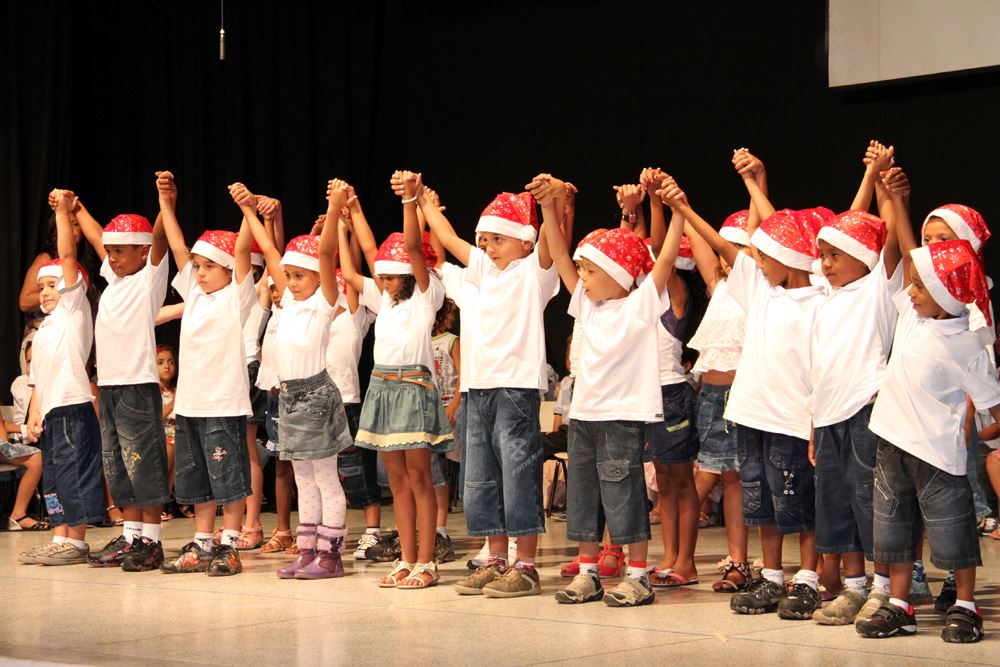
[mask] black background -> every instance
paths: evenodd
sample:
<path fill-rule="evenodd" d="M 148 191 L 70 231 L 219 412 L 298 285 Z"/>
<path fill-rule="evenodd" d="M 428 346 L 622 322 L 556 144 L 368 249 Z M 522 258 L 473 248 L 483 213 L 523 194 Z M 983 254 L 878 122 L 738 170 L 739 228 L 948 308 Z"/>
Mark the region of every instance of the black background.
<path fill-rule="evenodd" d="M 23 273 L 37 252 L 48 213 L 44 195 L 54 186 L 73 188 L 102 224 L 119 212 L 157 213 L 153 171 L 169 167 L 180 184 L 179 214 L 190 245 L 203 228 L 236 228 L 239 216 L 224 187 L 235 180 L 283 200 L 288 237 L 305 232 L 324 205 L 324 182 L 337 175 L 356 185 L 378 239 L 401 227 L 400 209 L 387 184 L 393 168 L 417 169 L 442 195 L 450 220 L 469 239 L 481 208 L 500 190 L 517 191 L 538 171 L 550 171 L 579 185 L 577 235 L 617 222 L 611 184 L 635 181 L 642 166 L 658 165 L 677 177 L 697 211 L 714 222 L 746 204 L 746 194 L 728 162 L 733 148 L 747 145 L 765 161 L 776 206 L 848 208 L 862 173 L 861 156 L 870 137 L 893 145 L 913 184 L 913 221 L 941 202 L 967 202 L 993 222 L 1000 197 L 994 165 L 1000 144 L 994 121 L 1000 100 L 1000 75 L 990 72 L 834 91 L 826 87 L 826 6 L 824 2 L 658 3 L 625 1 L 468 3 L 332 2 L 229 0 L 225 6 L 226 61 L 218 61 L 219 3 L 211 1 L 124 0 L 93 2 L 11 2 L 0 5 L 0 119 L 0 300 L 8 306 L 0 325 L 0 384 L 4 395 L 16 372 L 22 322 L 16 304 Z M 568 324 L 564 295 L 547 309 L 550 360 L 561 371 Z M 987 246 L 987 272 L 997 261 L 996 242 Z"/>

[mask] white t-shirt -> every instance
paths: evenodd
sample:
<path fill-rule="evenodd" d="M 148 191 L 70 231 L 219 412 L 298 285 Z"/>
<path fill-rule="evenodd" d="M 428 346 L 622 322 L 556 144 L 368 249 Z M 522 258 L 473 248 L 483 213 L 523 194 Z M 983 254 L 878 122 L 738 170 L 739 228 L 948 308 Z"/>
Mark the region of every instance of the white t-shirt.
<path fill-rule="evenodd" d="M 700 352 L 698 359 L 693 369 L 696 376 L 712 370 L 725 372 L 735 371 L 738 365 L 745 336 L 745 314 L 742 308 L 729 294 L 726 280 L 719 280 L 713 292 L 706 311 L 698 328 L 687 346 Z"/>
<path fill-rule="evenodd" d="M 431 333 L 436 314 L 444 299 L 444 288 L 440 280 L 434 276 L 430 276 L 427 290 L 423 292 L 415 285 L 411 298 L 395 304 L 388 291 L 380 293 L 373 279 L 365 278 L 362 299 L 365 306 L 377 314 L 375 324 L 374 363 L 383 366 L 423 365 L 434 373 L 434 363 L 431 347 Z"/>
<path fill-rule="evenodd" d="M 557 290 L 559 277 L 554 264 L 547 269 L 540 267 L 537 249 L 528 257 L 510 262 L 501 272 L 483 251 L 473 247 L 470 252 L 466 279 L 480 289 L 478 311 L 471 341 L 476 348 L 467 374 L 463 366 L 463 375 L 468 377 L 467 387 L 476 389 L 509 388 L 537 389 L 542 386 L 542 369 L 546 366 L 543 310 Z"/>
<path fill-rule="evenodd" d="M 243 327 L 243 339 L 247 365 L 255 361 L 260 361 L 261 357 L 260 329 L 264 317 L 268 311 L 264 307 L 260 305 L 259 301 L 255 301 L 251 308 L 250 312 Z"/>
<path fill-rule="evenodd" d="M 766 432 L 784 434 L 808 441 L 811 431 L 811 416 L 808 409 L 811 392 L 812 330 L 816 312 L 824 298 L 823 288 L 816 286 L 788 289 L 770 286 L 754 260 L 743 253 L 739 253 L 727 280 L 730 295 L 747 313 L 745 341 L 724 418 L 730 421 Z"/>
<path fill-rule="evenodd" d="M 660 386 L 676 384 L 686 381 L 686 375 L 682 363 L 683 343 L 669 332 L 660 320 L 656 329 L 657 353 L 659 373 L 659 382 Z"/>
<path fill-rule="evenodd" d="M 158 382 L 156 361 L 155 318 L 166 296 L 169 268 L 169 264 L 165 255 L 157 265 L 153 265 L 149 256 L 144 267 L 134 274 L 122 277 L 115 275 L 106 257 L 99 273 L 109 282 L 100 299 L 94 330 L 96 343 L 98 386 L 127 385 Z"/>
<path fill-rule="evenodd" d="M 341 314 L 335 317 L 330 326 L 330 335 L 325 357 L 325 362 L 328 373 L 340 392 L 342 400 L 345 405 L 361 403 L 362 398 L 360 388 L 360 381 L 358 369 L 364 339 L 370 328 L 369 310 L 364 306 L 359 306 L 353 315 L 347 307 L 346 301 L 342 299 L 342 304 L 345 308 Z"/>
<path fill-rule="evenodd" d="M 890 360 L 883 384 L 874 406 L 869 428 L 872 432 L 906 452 L 952 475 L 965 475 L 967 450 L 963 425 L 966 412 L 966 395 L 970 396 L 976 409 L 987 409 L 1000 403 L 1000 387 L 979 337 L 968 329 L 968 315 L 942 320 L 918 317 L 910 301 L 907 288 L 901 288 L 892 298 L 899 313 Z"/>
<path fill-rule="evenodd" d="M 264 391 L 269 391 L 280 384 L 276 368 L 275 355 L 276 355 L 275 336 L 282 309 L 276 306 L 272 306 L 270 317 L 267 322 L 263 339 L 261 345 L 261 361 L 256 380 L 255 386 Z"/>
<path fill-rule="evenodd" d="M 275 366 L 280 381 L 298 380 L 312 377 L 326 369 L 325 357 L 330 335 L 330 325 L 336 308 L 328 302 L 321 288 L 317 288 L 311 296 L 303 300 L 296 300 L 287 288 L 281 298 L 282 313 L 277 330 L 275 344 Z"/>
<path fill-rule="evenodd" d="M 231 284 L 207 295 L 197 282 L 192 263 L 188 262 L 171 283 L 185 301 L 184 315 L 181 321 L 178 380 L 175 403 L 176 414 L 188 417 L 212 417 L 252 415 L 249 397 L 249 380 L 243 343 L 243 326 L 256 299 L 252 272 L 248 272 L 242 283 L 236 283 L 234 270 Z"/>
<path fill-rule="evenodd" d="M 812 338 L 813 350 L 811 411 L 815 427 L 829 426 L 847 420 L 873 400 L 882 383 L 898 314 L 892 303 L 892 296 L 902 285 L 902 270 L 898 267 L 891 279 L 886 277 L 884 258 L 880 260 L 868 275 L 840 288 L 825 287 L 826 297 L 816 312 Z"/>
<path fill-rule="evenodd" d="M 663 408 L 658 366 L 648 363 L 657 350 L 657 329 L 662 327 L 658 319 L 670 305 L 668 290 L 657 295 L 655 282 L 649 278 L 625 298 L 595 302 L 588 298 L 582 281 L 578 282 L 571 299 L 568 313 L 581 322 L 581 341 L 580 368 L 574 372 L 575 380 L 571 405 L 572 420 L 584 421 L 610 421 L 615 420 L 649 422 L 663 421 Z"/>
<path fill-rule="evenodd" d="M 460 310 L 460 331 L 459 335 L 462 341 L 460 348 L 460 366 L 462 370 L 460 377 L 460 393 L 468 392 L 467 370 L 472 366 L 476 347 L 472 338 L 474 331 L 478 328 L 477 321 L 479 290 L 477 286 L 465 279 L 466 269 L 457 265 L 445 262 L 441 268 L 442 280 L 446 292 L 446 296 L 454 301 Z"/>
<path fill-rule="evenodd" d="M 29 407 L 32 391 L 27 375 L 19 375 L 13 382 L 10 389 L 12 397 L 12 419 L 15 424 L 22 425 L 26 423 L 27 412 Z"/>
<path fill-rule="evenodd" d="M 28 382 L 35 387 L 38 409 L 43 418 L 54 408 L 92 402 L 94 398 L 86 367 L 93 342 L 93 324 L 90 304 L 87 299 L 84 279 L 80 275 L 74 285 L 60 290 L 61 296 L 52 313 L 44 319 L 34 337 L 32 349 L 33 353 Z"/>

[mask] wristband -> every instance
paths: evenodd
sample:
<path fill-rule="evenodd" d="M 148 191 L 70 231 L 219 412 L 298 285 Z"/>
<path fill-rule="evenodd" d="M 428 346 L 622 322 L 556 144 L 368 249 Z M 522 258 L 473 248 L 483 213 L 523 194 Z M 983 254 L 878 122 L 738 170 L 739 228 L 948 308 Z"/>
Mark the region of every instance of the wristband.
<path fill-rule="evenodd" d="M 403 204 L 415 203 L 418 197 L 416 195 L 409 199 L 404 199 L 400 202 Z"/>

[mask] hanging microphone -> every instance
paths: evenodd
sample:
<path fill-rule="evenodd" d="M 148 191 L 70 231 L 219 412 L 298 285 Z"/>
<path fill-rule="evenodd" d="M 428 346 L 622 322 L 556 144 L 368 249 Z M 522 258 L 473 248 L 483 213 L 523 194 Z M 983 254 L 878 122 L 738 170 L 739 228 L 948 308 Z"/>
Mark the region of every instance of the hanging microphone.
<path fill-rule="evenodd" d="M 223 27 L 219 33 L 219 61 L 225 61 L 225 31 Z"/>

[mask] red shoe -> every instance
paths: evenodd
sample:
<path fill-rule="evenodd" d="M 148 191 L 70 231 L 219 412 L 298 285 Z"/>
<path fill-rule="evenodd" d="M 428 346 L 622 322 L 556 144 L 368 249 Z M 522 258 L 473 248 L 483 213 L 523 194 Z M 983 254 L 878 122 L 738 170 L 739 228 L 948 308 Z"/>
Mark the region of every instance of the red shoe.
<path fill-rule="evenodd" d="M 598 574 L 600 578 L 616 578 L 622 576 L 625 566 L 625 555 L 621 546 L 606 544 L 598 557 Z M 605 558 L 610 555 L 617 558 L 618 562 L 614 569 L 610 566 L 605 565 Z"/>
<path fill-rule="evenodd" d="M 562 567 L 559 574 L 564 577 L 574 577 L 580 573 L 579 557 L 575 557 L 573 561 Z"/>

